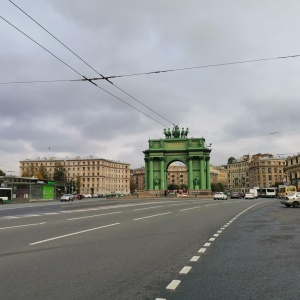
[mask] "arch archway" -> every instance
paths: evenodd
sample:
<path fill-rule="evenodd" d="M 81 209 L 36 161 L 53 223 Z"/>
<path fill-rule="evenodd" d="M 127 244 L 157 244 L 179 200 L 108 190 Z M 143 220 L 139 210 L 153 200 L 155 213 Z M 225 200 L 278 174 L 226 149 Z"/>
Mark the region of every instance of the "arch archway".
<path fill-rule="evenodd" d="M 145 191 L 162 191 L 167 188 L 166 173 L 169 165 L 175 161 L 179 161 L 183 163 L 187 166 L 188 180 L 188 186 L 189 192 L 193 192 L 197 191 L 201 194 L 206 194 L 211 191 L 210 174 L 210 155 L 211 149 L 204 146 L 205 140 L 204 138 L 165 138 L 167 139 L 149 140 L 149 149 L 144 151 L 145 157 Z"/>

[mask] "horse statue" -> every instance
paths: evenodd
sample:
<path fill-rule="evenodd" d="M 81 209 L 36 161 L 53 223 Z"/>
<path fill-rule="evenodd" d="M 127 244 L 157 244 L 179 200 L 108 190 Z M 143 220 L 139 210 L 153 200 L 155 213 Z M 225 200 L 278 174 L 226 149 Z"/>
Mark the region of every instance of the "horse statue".
<path fill-rule="evenodd" d="M 165 138 L 171 138 L 171 135 L 170 128 L 168 128 L 168 131 L 165 127 L 164 132 Z"/>
<path fill-rule="evenodd" d="M 185 135 L 186 138 L 189 132 L 189 128 L 186 128 Z"/>
<path fill-rule="evenodd" d="M 185 131 L 183 127 L 182 126 L 181 137 L 182 138 L 186 137 L 185 136 Z"/>

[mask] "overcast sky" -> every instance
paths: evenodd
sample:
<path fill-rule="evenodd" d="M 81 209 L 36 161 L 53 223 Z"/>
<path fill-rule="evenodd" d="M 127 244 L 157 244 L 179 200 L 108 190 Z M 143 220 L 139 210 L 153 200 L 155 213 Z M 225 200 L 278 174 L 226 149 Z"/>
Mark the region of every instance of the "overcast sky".
<path fill-rule="evenodd" d="M 112 79 L 114 84 L 159 114 L 153 112 L 109 83 L 102 80 L 96 81 L 100 89 L 88 82 L 75 81 L 23 84 L 0 84 L 0 169 L 12 175 L 19 175 L 19 160 L 48 157 L 67 158 L 93 156 L 130 163 L 132 167 L 140 167 L 144 161 L 143 150 L 148 149 L 148 139 L 164 138 L 163 132 L 164 126 L 173 128 L 171 123 L 190 129 L 190 137 L 205 137 L 207 144 L 212 144 L 211 162 L 215 165 L 226 164 L 230 156 L 238 158 L 245 154 L 268 153 L 286 155 L 300 152 L 299 98 L 300 94 L 300 57 L 223 66 Z M 39 0 L 13 1 L 17 5 L 59 39 L 96 70 L 105 76 L 120 75 L 200 66 L 300 54 L 300 1 L 206 0 L 153 0 L 149 1 L 135 0 Z M 82 79 L 79 75 L 30 40 L 0 18 L 1 45 L 0 50 L 0 82 Z M 60 44 L 46 32 L 8 1 L 2 0 L 0 4 L 0 15 L 31 37 L 83 76 L 91 78 L 100 76 Z M 121 101 L 126 102 L 138 110 L 133 108 Z"/>

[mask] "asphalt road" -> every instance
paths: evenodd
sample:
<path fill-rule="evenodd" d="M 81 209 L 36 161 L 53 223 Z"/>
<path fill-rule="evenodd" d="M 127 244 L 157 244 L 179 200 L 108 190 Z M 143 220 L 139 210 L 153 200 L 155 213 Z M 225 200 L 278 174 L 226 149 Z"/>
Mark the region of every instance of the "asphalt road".
<path fill-rule="evenodd" d="M 0 299 L 296 299 L 300 297 L 298 256 L 300 244 L 300 210 L 282 206 L 278 200 L 261 199 L 255 200 L 234 200 L 220 201 L 193 199 L 183 199 L 107 200 L 92 199 L 67 203 L 37 203 L 0 206 Z"/>

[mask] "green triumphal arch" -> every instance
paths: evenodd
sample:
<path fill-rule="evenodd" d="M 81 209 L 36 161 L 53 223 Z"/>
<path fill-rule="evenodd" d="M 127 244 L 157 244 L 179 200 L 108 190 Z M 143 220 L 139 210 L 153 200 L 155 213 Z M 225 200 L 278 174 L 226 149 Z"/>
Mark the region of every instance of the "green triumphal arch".
<path fill-rule="evenodd" d="M 144 151 L 145 157 L 145 191 L 163 191 L 167 189 L 167 171 L 170 164 L 175 161 L 179 161 L 185 164 L 187 168 L 188 178 L 188 186 L 189 192 L 193 192 L 197 191 L 201 194 L 205 194 L 211 191 L 210 172 L 210 155 L 211 149 L 205 147 L 205 138 L 188 138 L 188 128 L 180 130 L 178 126 L 175 126 L 172 131 L 170 129 L 164 130 L 165 138 L 163 139 L 149 140 L 149 149 Z"/>

